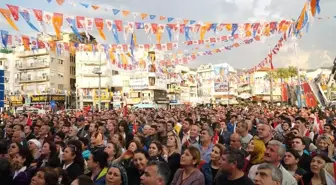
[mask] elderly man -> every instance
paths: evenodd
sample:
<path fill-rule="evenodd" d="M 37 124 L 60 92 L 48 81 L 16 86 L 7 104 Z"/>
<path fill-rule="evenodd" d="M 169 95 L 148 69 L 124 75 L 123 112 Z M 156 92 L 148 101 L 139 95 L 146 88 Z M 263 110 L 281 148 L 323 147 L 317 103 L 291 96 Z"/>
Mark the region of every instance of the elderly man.
<path fill-rule="evenodd" d="M 273 136 L 272 135 L 272 129 L 270 125 L 263 124 L 259 124 L 257 127 L 257 134 L 260 139 L 265 143 L 266 146 L 270 140 L 271 141 Z"/>
<path fill-rule="evenodd" d="M 262 164 L 260 165 L 259 165 L 256 173 L 255 180 L 254 178 L 255 185 L 280 185 L 282 182 L 282 174 L 280 169 L 270 164 Z"/>
<path fill-rule="evenodd" d="M 213 147 L 212 138 L 214 137 L 214 133 L 212 129 L 209 126 L 207 129 L 203 129 L 201 132 L 200 137 L 200 144 L 197 145 L 197 148 L 200 150 L 201 154 L 201 159 L 207 162 L 207 163 L 210 162 L 210 157 Z"/>
<path fill-rule="evenodd" d="M 282 166 L 280 162 L 285 154 L 286 150 L 285 146 L 279 141 L 275 140 L 272 140 L 268 142 L 264 156 L 264 161 L 268 164 L 270 164 L 278 168 L 279 168 L 282 173 L 283 178 L 282 181 L 282 185 L 297 185 L 297 182 L 295 178 Z M 259 165 L 255 165 L 251 167 L 251 168 L 248 175 L 250 179 L 255 179 Z"/>

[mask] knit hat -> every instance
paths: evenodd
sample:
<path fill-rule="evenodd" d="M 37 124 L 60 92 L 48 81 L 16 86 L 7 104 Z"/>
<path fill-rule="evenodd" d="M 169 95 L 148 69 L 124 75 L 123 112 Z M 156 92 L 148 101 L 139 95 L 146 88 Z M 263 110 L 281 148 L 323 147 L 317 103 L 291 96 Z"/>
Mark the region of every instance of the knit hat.
<path fill-rule="evenodd" d="M 41 149 L 42 146 L 40 142 L 36 139 L 31 139 L 27 142 L 29 143 L 30 142 L 34 143 L 37 147 L 39 149 Z"/>
<path fill-rule="evenodd" d="M 112 164 L 108 167 L 111 168 L 118 168 L 120 172 L 122 178 L 121 179 L 122 181 L 122 185 L 128 185 L 128 180 L 127 173 L 124 167 L 118 164 Z"/>

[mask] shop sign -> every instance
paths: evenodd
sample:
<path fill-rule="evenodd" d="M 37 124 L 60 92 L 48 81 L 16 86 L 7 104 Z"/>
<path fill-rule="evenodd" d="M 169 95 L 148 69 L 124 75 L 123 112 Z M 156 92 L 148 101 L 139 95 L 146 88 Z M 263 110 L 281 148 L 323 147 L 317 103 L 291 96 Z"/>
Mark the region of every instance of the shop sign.
<path fill-rule="evenodd" d="M 31 96 L 31 102 L 49 102 L 53 100 L 53 101 L 60 102 L 64 102 L 65 100 L 65 96 L 63 95 L 33 95 L 35 96 Z"/>
<path fill-rule="evenodd" d="M 9 101 L 10 99 L 10 105 L 16 107 L 22 106 L 23 104 L 23 100 L 22 96 L 10 96 Z"/>

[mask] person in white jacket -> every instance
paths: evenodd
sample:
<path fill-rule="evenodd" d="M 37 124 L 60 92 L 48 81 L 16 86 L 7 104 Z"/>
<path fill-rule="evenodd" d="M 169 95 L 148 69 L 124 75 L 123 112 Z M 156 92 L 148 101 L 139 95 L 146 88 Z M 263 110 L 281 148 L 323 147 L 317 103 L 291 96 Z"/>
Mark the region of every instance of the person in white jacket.
<path fill-rule="evenodd" d="M 286 151 L 285 145 L 279 141 L 275 140 L 271 140 L 270 142 L 269 140 L 267 147 L 266 146 L 266 151 L 264 155 L 264 159 L 265 163 L 271 164 L 279 168 L 282 173 L 283 178 L 282 179 L 282 185 L 296 185 L 298 184 L 295 178 L 282 166 L 280 162 L 284 155 Z M 248 175 L 249 178 L 254 181 L 258 167 L 261 164 L 259 164 L 251 167 L 251 168 Z"/>

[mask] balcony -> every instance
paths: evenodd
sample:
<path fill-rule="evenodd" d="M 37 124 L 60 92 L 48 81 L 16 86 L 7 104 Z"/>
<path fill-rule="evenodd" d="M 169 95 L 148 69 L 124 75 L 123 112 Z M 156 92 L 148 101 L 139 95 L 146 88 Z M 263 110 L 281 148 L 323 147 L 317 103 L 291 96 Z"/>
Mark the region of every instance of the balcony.
<path fill-rule="evenodd" d="M 35 62 L 31 63 L 27 64 L 28 63 L 22 64 L 16 64 L 16 68 L 19 70 L 33 70 L 38 69 L 49 68 L 50 66 L 50 64 L 45 62 Z"/>
<path fill-rule="evenodd" d="M 49 51 L 46 49 L 37 49 L 39 50 L 29 51 L 25 51 L 17 53 L 16 54 L 17 57 L 20 58 L 25 58 L 29 57 L 38 56 L 49 55 Z"/>
<path fill-rule="evenodd" d="M 38 76 L 34 77 L 22 77 L 18 79 L 19 83 L 33 83 L 44 82 L 49 81 L 49 76 Z"/>

